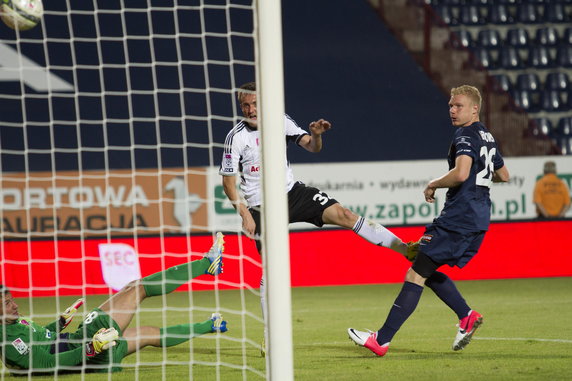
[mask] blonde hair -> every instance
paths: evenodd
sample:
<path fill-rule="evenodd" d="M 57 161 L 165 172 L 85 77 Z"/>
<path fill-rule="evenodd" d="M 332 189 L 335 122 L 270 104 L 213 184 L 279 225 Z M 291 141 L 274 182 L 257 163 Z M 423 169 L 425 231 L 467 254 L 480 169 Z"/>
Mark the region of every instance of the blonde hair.
<path fill-rule="evenodd" d="M 479 91 L 476 87 L 468 85 L 464 85 L 451 89 L 451 96 L 464 95 L 468 97 L 474 104 L 478 105 L 478 110 L 481 110 L 482 99 L 481 95 Z"/>

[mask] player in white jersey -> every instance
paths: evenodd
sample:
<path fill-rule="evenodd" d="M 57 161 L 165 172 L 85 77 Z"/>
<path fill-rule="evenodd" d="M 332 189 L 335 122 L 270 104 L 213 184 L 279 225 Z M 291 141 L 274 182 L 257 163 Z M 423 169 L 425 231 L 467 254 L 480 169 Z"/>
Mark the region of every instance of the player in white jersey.
<path fill-rule="evenodd" d="M 220 169 L 225 193 L 242 218 L 242 229 L 250 236 L 256 239 L 257 250 L 261 253 L 261 247 L 259 239 L 260 229 L 261 180 L 260 173 L 260 135 L 257 122 L 257 107 L 256 84 L 251 82 L 241 86 L 238 96 L 238 101 L 245 119 L 238 123 L 227 135 Z M 286 156 L 284 162 L 287 179 L 287 186 L 290 222 L 307 222 L 319 227 L 330 224 L 350 229 L 373 244 L 393 249 L 411 260 L 415 258 L 417 251 L 417 244 L 407 244 L 381 225 L 357 215 L 317 188 L 307 186 L 301 182 L 295 182 Z M 331 129 L 331 123 L 323 119 L 309 123 L 310 134 L 299 126 L 286 114 L 284 120 L 284 131 L 287 143 L 292 142 L 311 152 L 320 152 L 322 148 L 322 134 Z M 240 175 L 240 187 L 247 205 L 242 204 L 236 185 L 236 175 Z M 261 280 L 261 302 L 264 310 L 264 286 Z"/>

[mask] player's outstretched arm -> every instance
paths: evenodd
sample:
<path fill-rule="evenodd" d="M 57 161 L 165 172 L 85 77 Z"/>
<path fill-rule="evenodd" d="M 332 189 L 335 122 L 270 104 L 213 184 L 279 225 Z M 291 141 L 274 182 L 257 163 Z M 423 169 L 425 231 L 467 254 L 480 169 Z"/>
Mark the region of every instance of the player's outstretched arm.
<path fill-rule="evenodd" d="M 315 153 L 320 152 L 322 148 L 322 140 L 321 135 L 325 132 L 331 129 L 331 124 L 328 120 L 321 119 L 317 121 L 311 122 L 309 126 L 310 134 L 305 136 L 301 139 L 299 144 L 308 151 Z"/>
<path fill-rule="evenodd" d="M 9 350 L 5 356 L 10 356 L 11 360 L 17 363 L 22 369 L 39 370 L 54 370 L 56 366 L 67 367 L 78 365 L 84 361 L 84 356 L 89 357 L 95 356 L 103 351 L 108 349 L 116 344 L 115 340 L 120 336 L 115 328 L 101 328 L 93 337 L 92 341 L 87 343 L 85 346 L 80 346 L 72 350 L 55 354 L 50 353 L 50 345 L 45 342 L 41 342 L 31 345 L 30 356 L 22 356 L 18 353 L 11 353 Z M 10 348 L 14 352 L 16 349 Z M 31 358 L 31 364 L 28 362 Z"/>

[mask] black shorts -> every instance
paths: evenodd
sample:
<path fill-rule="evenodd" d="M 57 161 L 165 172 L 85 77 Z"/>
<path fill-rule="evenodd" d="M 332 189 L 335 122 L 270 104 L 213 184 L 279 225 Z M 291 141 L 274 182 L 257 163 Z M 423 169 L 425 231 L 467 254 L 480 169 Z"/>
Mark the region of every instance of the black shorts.
<path fill-rule="evenodd" d="M 288 201 L 289 223 L 300 222 L 307 222 L 321 228 L 324 224 L 322 217 L 324 210 L 339 202 L 330 197 L 325 193 L 316 188 L 307 186 L 301 182 L 296 182 L 292 189 L 288 193 Z M 256 237 L 260 237 L 261 230 L 260 215 L 260 206 L 249 208 L 256 225 L 255 233 Z M 260 253 L 260 244 L 258 239 L 256 244 Z"/>

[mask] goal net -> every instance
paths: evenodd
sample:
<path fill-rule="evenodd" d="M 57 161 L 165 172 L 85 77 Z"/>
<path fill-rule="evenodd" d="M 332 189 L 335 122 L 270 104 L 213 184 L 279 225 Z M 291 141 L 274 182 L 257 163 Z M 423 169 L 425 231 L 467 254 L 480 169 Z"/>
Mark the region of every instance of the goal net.
<path fill-rule="evenodd" d="M 83 1 L 45 0 L 42 22 L 29 31 L 15 31 L 0 23 L 0 253 L 0 283 L 10 290 L 23 317 L 43 326 L 53 321 L 80 296 L 87 300 L 65 332 L 73 332 L 89 313 L 131 281 L 200 258 L 212 245 L 217 230 L 226 233 L 224 273 L 218 276 L 203 275 L 189 281 L 172 293 L 143 300 L 129 327 L 165 327 L 202 322 L 219 312 L 227 322 L 228 332 L 199 335 L 174 347 L 147 347 L 124 358 L 122 374 L 131 379 L 145 374 L 145 379 L 195 379 L 200 380 L 265 379 L 267 362 L 260 354 L 264 328 L 258 292 L 263 265 L 252 241 L 241 235 L 241 221 L 224 194 L 218 172 L 225 135 L 240 118 L 235 91 L 242 84 L 256 79 L 256 9 L 254 0 Z M 26 353 L 26 348 L 3 340 L 1 355 L 5 365 L 9 346 Z M 0 380 L 22 371 L 3 365 Z M 80 379 L 91 379 L 84 364 Z M 8 337 L 6 325 L 1 325 L 1 337 Z"/>

